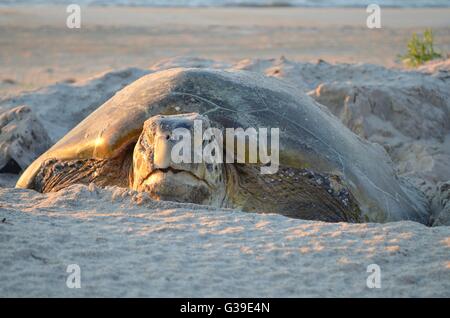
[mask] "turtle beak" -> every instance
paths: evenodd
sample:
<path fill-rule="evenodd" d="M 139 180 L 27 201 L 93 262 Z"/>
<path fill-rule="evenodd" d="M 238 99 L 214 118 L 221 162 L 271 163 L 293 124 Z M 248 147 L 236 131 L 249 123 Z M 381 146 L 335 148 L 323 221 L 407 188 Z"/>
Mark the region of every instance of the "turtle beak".
<path fill-rule="evenodd" d="M 158 133 L 155 137 L 154 142 L 154 148 L 153 163 L 154 169 L 166 169 L 170 167 L 170 162 L 172 145 L 171 145 L 169 140 L 171 136 L 167 133 L 162 133 L 158 131 Z"/>

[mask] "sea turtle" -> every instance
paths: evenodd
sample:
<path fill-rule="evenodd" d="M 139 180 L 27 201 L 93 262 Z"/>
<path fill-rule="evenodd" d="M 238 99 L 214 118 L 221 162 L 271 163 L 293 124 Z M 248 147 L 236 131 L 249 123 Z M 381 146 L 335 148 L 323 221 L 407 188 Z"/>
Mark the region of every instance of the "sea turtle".
<path fill-rule="evenodd" d="M 397 177 L 389 157 L 381 146 L 362 140 L 348 129 L 324 107 L 289 83 L 281 80 L 246 71 L 185 68 L 175 68 L 143 76 L 120 91 L 85 119 L 26 169 L 16 186 L 44 192 L 56 191 L 75 183 L 94 183 L 100 186 L 115 185 L 148 192 L 155 199 L 189 202 L 241 209 L 245 211 L 272 212 L 305 219 L 358 222 L 370 221 L 379 222 L 408 219 L 426 223 L 428 219 L 427 206 L 421 193 Z M 170 154 L 176 142 L 171 134 L 175 128 L 184 128 L 192 131 L 196 120 L 222 131 L 228 128 L 279 128 L 279 170 L 272 174 L 261 174 L 262 163 L 175 163 Z"/>

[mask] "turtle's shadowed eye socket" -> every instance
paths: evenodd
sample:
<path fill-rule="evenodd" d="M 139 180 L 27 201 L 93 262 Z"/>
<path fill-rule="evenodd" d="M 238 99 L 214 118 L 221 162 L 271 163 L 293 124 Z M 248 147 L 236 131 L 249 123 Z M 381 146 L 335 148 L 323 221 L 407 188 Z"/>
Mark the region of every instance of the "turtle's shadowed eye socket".
<path fill-rule="evenodd" d="M 188 129 L 188 130 L 192 129 L 192 123 L 182 122 L 179 123 L 178 124 L 177 122 L 176 127 L 172 127 L 175 128 L 181 128 Z"/>

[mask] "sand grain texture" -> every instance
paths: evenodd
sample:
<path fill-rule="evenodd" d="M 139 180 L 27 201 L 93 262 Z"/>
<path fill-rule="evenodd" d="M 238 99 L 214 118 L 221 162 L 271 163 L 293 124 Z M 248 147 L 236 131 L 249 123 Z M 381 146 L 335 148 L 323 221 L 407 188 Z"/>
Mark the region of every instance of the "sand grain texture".
<path fill-rule="evenodd" d="M 351 296 L 362 297 L 450 296 L 449 254 L 450 246 L 450 227 L 429 228 L 413 222 L 400 222 L 382 225 L 311 222 L 287 218 L 279 215 L 261 215 L 229 210 L 214 210 L 195 205 L 152 201 L 144 195 L 122 189 L 75 185 L 56 193 L 42 195 L 30 190 L 0 188 L 0 219 L 6 219 L 0 226 L 0 244 L 2 248 L 0 280 L 0 296 L 74 297 L 89 296 L 214 297 L 309 297 Z M 366 287 L 367 265 L 377 263 L 381 267 L 382 289 L 370 289 Z M 69 264 L 78 264 L 81 269 L 81 289 L 66 288 L 66 269 Z"/>

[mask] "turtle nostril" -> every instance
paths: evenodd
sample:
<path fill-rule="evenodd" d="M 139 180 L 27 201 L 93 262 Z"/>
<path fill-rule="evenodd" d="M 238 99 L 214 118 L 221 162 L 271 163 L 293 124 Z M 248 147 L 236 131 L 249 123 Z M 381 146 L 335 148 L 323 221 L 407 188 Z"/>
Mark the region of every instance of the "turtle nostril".
<path fill-rule="evenodd" d="M 170 139 L 170 135 L 166 135 L 166 140 L 169 140 Z"/>

